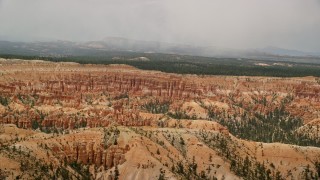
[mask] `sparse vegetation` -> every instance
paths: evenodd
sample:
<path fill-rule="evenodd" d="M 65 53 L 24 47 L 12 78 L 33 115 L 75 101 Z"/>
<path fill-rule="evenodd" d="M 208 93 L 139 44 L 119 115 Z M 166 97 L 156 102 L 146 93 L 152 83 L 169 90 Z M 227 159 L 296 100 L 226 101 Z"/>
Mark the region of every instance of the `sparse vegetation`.
<path fill-rule="evenodd" d="M 248 113 L 244 113 L 241 115 L 236 114 L 232 116 L 226 117 L 220 116 L 220 114 L 213 111 L 211 107 L 208 108 L 208 117 L 224 126 L 226 126 L 230 132 L 232 134 L 240 138 L 256 141 L 260 141 L 269 143 L 272 142 L 277 142 L 300 145 L 303 146 L 320 146 L 320 140 L 316 138 L 311 138 L 303 134 L 298 132 L 297 129 L 303 125 L 303 121 L 301 118 L 292 116 L 287 110 L 286 112 L 286 106 L 292 101 L 292 97 L 288 96 L 282 100 L 280 108 L 276 107 L 273 111 L 271 111 L 266 114 L 261 113 L 257 111 L 256 112 L 252 112 L 248 110 Z M 261 100 L 254 99 L 254 102 L 261 104 L 264 106 L 271 102 L 267 102 L 265 98 Z M 235 119 L 238 115 L 241 119 L 241 121 Z M 253 113 L 253 116 L 249 115 Z"/>
<path fill-rule="evenodd" d="M 0 104 L 4 106 L 8 106 L 10 102 L 10 100 L 6 97 L 0 96 Z"/>
<path fill-rule="evenodd" d="M 199 138 L 203 140 L 209 147 L 217 151 L 223 157 L 230 162 L 230 170 L 234 172 L 238 176 L 242 177 L 245 179 L 284 179 L 276 170 L 268 169 L 265 165 L 260 163 L 253 157 L 246 156 L 245 158 L 239 154 L 237 148 L 241 146 L 230 138 L 220 134 L 221 133 L 214 134 L 210 132 L 200 131 Z"/>
<path fill-rule="evenodd" d="M 168 112 L 167 115 L 175 119 L 193 119 L 193 120 L 197 119 L 196 115 L 190 116 L 188 114 L 187 115 L 185 111 L 177 110 L 179 111 L 172 112 Z"/>
<path fill-rule="evenodd" d="M 169 110 L 170 104 L 172 104 L 168 101 L 166 101 L 162 102 L 157 99 L 155 100 L 153 100 L 146 103 L 141 106 L 141 108 L 146 110 L 151 113 L 158 114 L 164 114 L 168 112 Z"/>

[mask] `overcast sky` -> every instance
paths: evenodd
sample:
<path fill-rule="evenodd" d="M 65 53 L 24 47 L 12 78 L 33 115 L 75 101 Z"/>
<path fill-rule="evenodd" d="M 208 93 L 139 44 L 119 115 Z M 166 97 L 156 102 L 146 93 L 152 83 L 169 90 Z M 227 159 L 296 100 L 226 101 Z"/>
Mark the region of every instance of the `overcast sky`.
<path fill-rule="evenodd" d="M 320 0 L 0 0 L 0 40 L 28 41 L 67 40 L 76 41 L 99 40 L 105 37 L 122 37 L 141 40 L 149 40 L 190 44 L 207 46 L 208 45 L 233 48 L 259 48 L 269 46 L 274 46 L 291 49 L 320 52 Z"/>

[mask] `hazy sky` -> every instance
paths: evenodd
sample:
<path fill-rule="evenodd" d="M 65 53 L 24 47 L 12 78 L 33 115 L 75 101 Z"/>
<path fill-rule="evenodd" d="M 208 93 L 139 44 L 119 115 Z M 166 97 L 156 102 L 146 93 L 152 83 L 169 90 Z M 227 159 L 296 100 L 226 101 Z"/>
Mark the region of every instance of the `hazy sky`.
<path fill-rule="evenodd" d="M 134 39 L 194 44 L 199 45 L 211 45 L 220 47 L 241 48 L 256 48 L 268 46 L 276 46 L 284 48 L 320 52 L 320 0 L 0 0 L 0 40 L 30 41 L 41 40 L 69 40 L 76 41 L 99 40 L 105 37 L 122 37 Z"/>

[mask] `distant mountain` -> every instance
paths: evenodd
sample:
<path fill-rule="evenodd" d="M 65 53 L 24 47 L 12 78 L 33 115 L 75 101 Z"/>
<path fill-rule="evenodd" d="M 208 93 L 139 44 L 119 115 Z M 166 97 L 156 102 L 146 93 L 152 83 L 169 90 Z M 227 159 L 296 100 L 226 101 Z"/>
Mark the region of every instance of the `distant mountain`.
<path fill-rule="evenodd" d="M 270 46 L 260 49 L 256 50 L 262 52 L 269 54 L 277 55 L 288 56 L 320 56 L 320 53 L 310 52 L 305 52 L 296 50 L 292 50 L 281 48 L 276 47 L 272 46 Z"/>
<path fill-rule="evenodd" d="M 199 46 L 151 41 L 134 40 L 118 37 L 108 37 L 98 41 L 79 42 L 63 41 L 41 42 L 20 42 L 0 41 L 0 54 L 32 55 L 37 56 L 91 56 L 104 55 L 111 52 L 118 51 L 148 53 L 155 53 L 176 54 L 196 56 L 218 57 L 235 58 L 248 58 L 266 60 L 289 61 L 315 63 L 320 63 L 320 53 L 311 53 L 274 47 L 269 47 L 258 49 L 241 50 L 228 48 L 223 48 L 212 46 Z"/>
<path fill-rule="evenodd" d="M 320 53 L 316 53 L 306 52 L 294 50 L 285 49 L 272 46 L 267 47 L 259 49 L 253 49 L 243 50 L 228 48 L 224 48 L 212 46 L 198 46 L 182 44 L 171 43 L 151 41 L 134 40 L 118 37 L 108 37 L 100 41 L 95 41 L 84 43 L 88 46 L 102 49 L 115 50 L 132 51 L 139 52 L 162 53 L 182 54 L 189 55 L 207 56 L 230 57 L 250 57 L 271 55 L 280 56 L 302 56 L 300 57 L 309 56 L 320 56 Z"/>
<path fill-rule="evenodd" d="M 200 47 L 182 44 L 169 43 L 163 42 L 149 41 L 135 40 L 117 37 L 108 37 L 106 38 L 105 38 L 101 41 L 93 41 L 84 43 L 86 46 L 91 47 L 95 47 L 100 49 L 109 50 L 134 51 L 132 52 L 136 52 L 155 53 L 166 53 L 179 54 L 196 55 L 200 55 L 204 47 Z"/>

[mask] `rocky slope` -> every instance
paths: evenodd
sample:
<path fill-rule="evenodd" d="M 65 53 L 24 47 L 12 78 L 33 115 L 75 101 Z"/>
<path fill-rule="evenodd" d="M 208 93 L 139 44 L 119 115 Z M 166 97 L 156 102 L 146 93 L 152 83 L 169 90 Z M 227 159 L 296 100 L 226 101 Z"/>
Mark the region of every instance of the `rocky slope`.
<path fill-rule="evenodd" d="M 320 85 L 315 77 L 296 78 L 205 76 L 171 74 L 154 71 L 144 71 L 125 65 L 82 65 L 74 63 L 57 63 L 41 61 L 29 61 L 0 59 L 0 160 L 0 178 L 45 179 L 216 179 L 308 179 L 320 177 L 320 135 L 319 130 L 320 104 Z"/>

